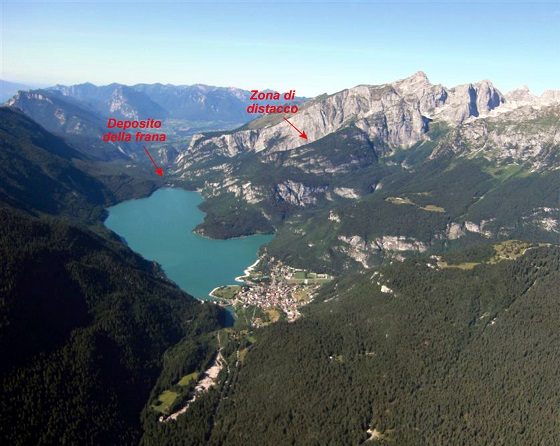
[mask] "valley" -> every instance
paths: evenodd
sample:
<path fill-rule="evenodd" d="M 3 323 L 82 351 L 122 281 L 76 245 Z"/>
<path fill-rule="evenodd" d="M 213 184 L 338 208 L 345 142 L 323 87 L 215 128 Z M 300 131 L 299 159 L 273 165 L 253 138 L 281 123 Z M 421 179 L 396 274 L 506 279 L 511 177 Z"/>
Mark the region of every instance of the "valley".
<path fill-rule="evenodd" d="M 114 85 L 99 87 L 85 84 L 18 93 L 2 108 L 0 210 L 3 214 L 2 325 L 2 415 L 8 422 L 0 433 L 11 444 L 52 443 L 63 437 L 71 444 L 209 445 L 294 444 L 528 444 L 551 443 L 558 428 L 557 331 L 560 229 L 559 96 L 549 91 L 538 97 L 521 90 L 503 94 L 488 81 L 450 87 L 433 84 L 423 72 L 384 85 L 363 85 L 309 100 L 300 97 L 290 122 L 306 133 L 306 140 L 280 117 L 264 116 L 253 120 L 234 111 L 249 104 L 247 91 L 204 86 Z M 130 121 L 148 118 L 160 120 L 168 140 L 148 146 L 166 173 L 159 178 L 140 147 L 101 141 L 108 119 Z M 189 119 L 197 120 L 205 133 L 186 130 Z M 213 296 L 221 305 L 201 303 Z"/>
<path fill-rule="evenodd" d="M 7 0 L 0 7 L 0 359 L 0 446 L 555 446 L 560 441 L 560 13 L 557 1 L 384 1 L 110 1 Z"/>

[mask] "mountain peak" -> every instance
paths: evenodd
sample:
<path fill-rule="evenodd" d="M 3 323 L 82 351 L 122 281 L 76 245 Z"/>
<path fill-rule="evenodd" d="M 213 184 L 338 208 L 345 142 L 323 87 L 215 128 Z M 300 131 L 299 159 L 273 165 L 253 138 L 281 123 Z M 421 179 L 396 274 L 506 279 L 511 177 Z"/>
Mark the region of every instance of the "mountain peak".
<path fill-rule="evenodd" d="M 508 94 L 514 92 L 530 92 L 530 88 L 526 85 L 522 85 L 522 86 L 516 88 L 510 91 Z"/>
<path fill-rule="evenodd" d="M 430 82 L 426 74 L 422 71 L 417 71 L 417 72 L 410 76 L 406 78 L 399 80 L 398 80 L 394 83 L 406 83 L 410 84 L 421 83 L 427 83 L 429 84 Z"/>
<path fill-rule="evenodd" d="M 407 78 L 406 79 L 422 80 L 429 81 L 428 77 L 427 76 L 424 72 L 420 70 L 415 73 Z"/>
<path fill-rule="evenodd" d="M 560 103 L 560 90 L 547 90 L 542 93 L 541 98 L 541 99 L 544 103 L 549 104 Z"/>
<path fill-rule="evenodd" d="M 505 95 L 506 100 L 510 106 L 516 106 L 516 107 L 524 105 L 532 105 L 538 103 L 538 98 L 530 90 L 528 86 L 524 85 L 519 87 L 512 90 Z"/>
<path fill-rule="evenodd" d="M 420 70 L 409 76 L 401 79 L 398 79 L 392 82 L 390 82 L 390 84 L 394 84 L 398 83 L 409 82 L 428 81 L 429 83 L 429 80 L 427 76 L 424 72 Z"/>
<path fill-rule="evenodd" d="M 398 80 L 391 84 L 402 94 L 407 94 L 415 91 L 419 89 L 431 86 L 429 79 L 423 71 L 419 71 L 406 78 Z"/>
<path fill-rule="evenodd" d="M 488 85 L 493 87 L 493 84 L 491 80 L 487 79 L 484 79 L 481 81 L 477 83 L 483 85 Z"/>

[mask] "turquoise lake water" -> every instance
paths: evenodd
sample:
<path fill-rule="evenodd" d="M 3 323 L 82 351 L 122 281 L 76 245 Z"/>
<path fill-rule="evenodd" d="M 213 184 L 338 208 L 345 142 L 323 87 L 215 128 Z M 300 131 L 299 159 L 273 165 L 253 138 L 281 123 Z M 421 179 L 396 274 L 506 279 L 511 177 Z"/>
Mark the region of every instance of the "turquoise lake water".
<path fill-rule="evenodd" d="M 200 299 L 208 299 L 210 291 L 217 286 L 235 284 L 235 277 L 242 275 L 244 270 L 258 259 L 258 248 L 272 239 L 273 235 L 258 235 L 235 239 L 223 240 L 207 239 L 191 232 L 203 219 L 205 214 L 196 207 L 204 200 L 200 194 L 179 189 L 166 188 L 159 189 L 148 198 L 126 201 L 108 209 L 109 215 L 105 222 L 106 226 L 123 238 L 131 249 L 142 255 L 145 259 L 154 260 L 160 264 L 169 278 L 175 282 L 183 290 Z"/>

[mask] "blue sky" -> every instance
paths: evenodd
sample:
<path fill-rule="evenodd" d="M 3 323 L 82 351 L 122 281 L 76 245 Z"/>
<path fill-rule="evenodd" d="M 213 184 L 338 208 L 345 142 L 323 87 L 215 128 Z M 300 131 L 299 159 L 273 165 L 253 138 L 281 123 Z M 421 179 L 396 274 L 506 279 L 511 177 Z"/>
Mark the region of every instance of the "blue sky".
<path fill-rule="evenodd" d="M 526 83 L 537 95 L 546 89 L 560 89 L 560 1 L 521 2 L 517 1 L 485 2 L 416 1 L 370 2 L 267 2 L 247 2 L 51 1 L 1 0 L 1 79 L 42 84 L 93 82 L 100 85 L 116 82 L 127 84 L 144 83 L 205 84 L 253 89 L 273 88 L 283 92 L 294 88 L 298 95 L 312 96 L 325 92 L 331 93 L 360 84 L 379 84 L 409 76 L 420 69 L 434 82 L 450 86 L 489 78 L 503 93 Z"/>

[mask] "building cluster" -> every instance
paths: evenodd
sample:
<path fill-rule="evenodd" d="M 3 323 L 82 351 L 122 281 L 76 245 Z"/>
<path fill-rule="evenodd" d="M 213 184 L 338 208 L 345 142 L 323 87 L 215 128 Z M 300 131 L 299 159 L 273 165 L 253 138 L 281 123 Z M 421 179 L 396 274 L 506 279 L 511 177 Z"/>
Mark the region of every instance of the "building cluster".
<path fill-rule="evenodd" d="M 251 280 L 251 284 L 243 287 L 234 297 L 232 302 L 234 305 L 240 303 L 245 308 L 255 306 L 264 309 L 276 308 L 282 311 L 290 322 L 296 319 L 300 316 L 299 308 L 312 300 L 312 294 L 320 285 L 315 283 L 311 284 L 307 278 L 295 279 L 297 273 L 303 274 L 301 270 L 295 269 L 277 262 L 271 269 L 267 276 L 252 275 Z M 322 277 L 314 276 L 326 280 L 329 276 Z"/>

